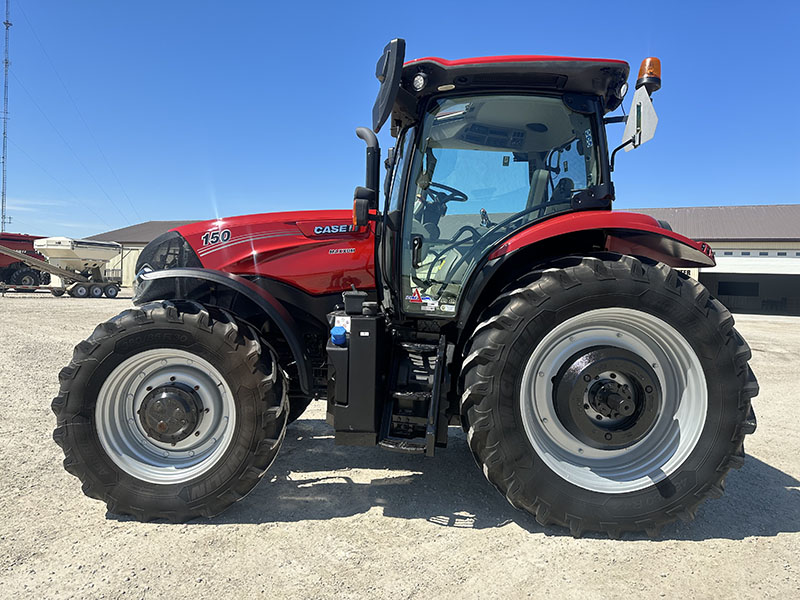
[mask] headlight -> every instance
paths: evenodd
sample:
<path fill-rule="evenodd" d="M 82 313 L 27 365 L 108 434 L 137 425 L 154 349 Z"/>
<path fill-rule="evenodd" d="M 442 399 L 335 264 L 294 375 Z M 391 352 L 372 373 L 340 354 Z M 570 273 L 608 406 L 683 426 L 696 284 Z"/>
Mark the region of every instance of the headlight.
<path fill-rule="evenodd" d="M 196 267 L 201 268 L 203 265 L 190 245 L 177 231 L 170 231 L 158 237 L 149 243 L 140 253 L 136 266 L 136 272 L 139 273 L 143 268 L 148 267 L 153 270 L 161 270 L 182 267 Z"/>

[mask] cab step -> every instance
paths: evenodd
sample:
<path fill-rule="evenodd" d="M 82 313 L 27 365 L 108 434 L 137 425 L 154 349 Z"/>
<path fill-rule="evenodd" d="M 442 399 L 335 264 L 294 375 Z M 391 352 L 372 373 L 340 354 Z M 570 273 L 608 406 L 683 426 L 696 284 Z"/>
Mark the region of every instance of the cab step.
<path fill-rule="evenodd" d="M 446 375 L 447 358 L 452 352 L 442 335 L 438 344 L 400 341 L 396 343 L 393 363 L 395 367 L 391 375 L 389 398 L 385 405 L 378 445 L 388 450 L 406 453 L 422 453 L 433 457 L 435 447 L 446 445 L 446 418 L 440 415 L 440 399 L 443 379 Z"/>
<path fill-rule="evenodd" d="M 400 347 L 410 353 L 419 354 L 432 354 L 436 353 L 438 349 L 438 345 L 434 344 L 429 344 L 414 342 L 400 342 Z"/>
<path fill-rule="evenodd" d="M 404 438 L 390 438 L 383 438 L 378 444 L 379 447 L 390 451 L 411 454 L 425 454 L 427 449 L 427 441 L 423 438 L 406 439 Z"/>

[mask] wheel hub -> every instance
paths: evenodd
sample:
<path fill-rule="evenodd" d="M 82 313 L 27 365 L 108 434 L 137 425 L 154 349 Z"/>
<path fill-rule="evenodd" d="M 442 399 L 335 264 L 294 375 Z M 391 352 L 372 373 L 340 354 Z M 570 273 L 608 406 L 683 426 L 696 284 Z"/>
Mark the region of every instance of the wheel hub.
<path fill-rule="evenodd" d="M 580 441 L 594 448 L 610 450 L 631 446 L 645 437 L 657 421 L 661 404 L 661 389 L 658 378 L 649 364 L 636 354 L 625 349 L 612 346 L 595 346 L 580 351 L 566 361 L 553 381 L 554 404 L 558 418 L 567 430 Z"/>
<path fill-rule="evenodd" d="M 613 380 L 603 379 L 595 381 L 587 391 L 588 400 L 591 408 L 604 417 L 611 419 L 630 416 L 634 413 L 636 405 L 633 396 L 633 391 L 629 384 L 621 384 Z"/>
<path fill-rule="evenodd" d="M 202 402 L 199 396 L 192 387 L 178 382 L 172 382 L 153 389 L 146 395 L 138 412 L 141 425 L 147 435 L 161 442 L 175 444 L 189 437 L 196 429 L 200 423 L 204 411 Z"/>

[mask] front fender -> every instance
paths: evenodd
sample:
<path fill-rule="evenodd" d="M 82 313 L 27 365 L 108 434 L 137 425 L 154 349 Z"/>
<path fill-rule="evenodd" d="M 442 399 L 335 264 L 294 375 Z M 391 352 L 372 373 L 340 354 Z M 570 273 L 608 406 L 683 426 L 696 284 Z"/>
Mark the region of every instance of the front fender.
<path fill-rule="evenodd" d="M 268 292 L 247 279 L 236 275 L 216 270 L 199 268 L 177 268 L 140 273 L 137 277 L 133 302 L 138 305 L 155 300 L 166 299 L 197 299 L 192 296 L 199 283 L 210 283 L 228 290 L 249 300 L 275 324 L 287 342 L 297 366 L 300 387 L 304 394 L 311 395 L 312 366 L 298 335 L 300 329 L 292 316 L 277 299 Z"/>
<path fill-rule="evenodd" d="M 604 233 L 606 250 L 630 255 L 645 256 L 672 266 L 681 268 L 700 267 L 712 267 L 716 265 L 711 247 L 704 242 L 698 242 L 663 227 L 656 219 L 643 214 L 604 210 L 575 212 L 557 216 L 522 230 L 507 239 L 490 254 L 489 261 L 500 258 L 532 245 L 565 235 L 580 232 L 596 231 Z"/>

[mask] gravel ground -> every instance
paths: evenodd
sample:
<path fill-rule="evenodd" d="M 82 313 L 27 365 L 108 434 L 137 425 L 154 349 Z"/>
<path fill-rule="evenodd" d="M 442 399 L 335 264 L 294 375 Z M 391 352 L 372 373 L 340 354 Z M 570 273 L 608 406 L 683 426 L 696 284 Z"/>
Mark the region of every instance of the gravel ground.
<path fill-rule="evenodd" d="M 531 518 L 513 509 L 484 479 L 468 453 L 463 435 L 452 430 L 450 446 L 432 459 L 399 455 L 373 448 L 336 448 L 319 402 L 289 429 L 285 444 L 265 480 L 247 498 L 216 519 L 180 525 L 144 524 L 107 514 L 103 504 L 82 495 L 79 482 L 61 468 L 62 453 L 50 437 L 55 419 L 48 406 L 58 387 L 57 372 L 68 362 L 74 344 L 86 337 L 97 323 L 128 307 L 129 300 L 83 300 L 39 294 L 10 294 L 0 299 L 0 338 L 5 343 L 0 365 L 0 598 L 254 598 L 264 595 L 313 598 L 510 597 L 618 598 L 624 595 L 639 597 L 799 597 L 800 593 L 800 443 L 795 393 L 800 355 L 800 318 L 739 316 L 738 327 L 755 352 L 752 364 L 762 386 L 755 404 L 760 429 L 747 442 L 748 457 L 742 470 L 730 474 L 725 497 L 704 504 L 695 522 L 667 527 L 659 540 L 631 537 L 616 541 L 594 537 L 575 540 L 560 528 L 543 529 Z"/>

